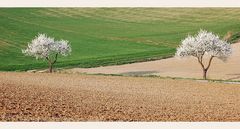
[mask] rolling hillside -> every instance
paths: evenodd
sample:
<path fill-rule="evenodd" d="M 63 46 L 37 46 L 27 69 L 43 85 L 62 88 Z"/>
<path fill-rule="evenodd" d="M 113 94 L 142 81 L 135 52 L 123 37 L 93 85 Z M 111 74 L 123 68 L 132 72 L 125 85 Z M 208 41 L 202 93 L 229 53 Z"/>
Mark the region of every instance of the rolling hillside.
<path fill-rule="evenodd" d="M 156 59 L 165 58 L 173 55 L 180 41 L 188 34 L 195 34 L 200 28 L 215 32 L 223 36 L 229 31 L 236 32 L 240 32 L 240 8 L 199 8 L 197 9 L 189 8 L 105 8 L 21 8 L 0 8 L 0 70 L 5 71 L 28 70 L 38 68 L 43 68 L 48 65 L 42 61 L 37 61 L 33 58 L 24 56 L 20 51 L 26 47 L 28 42 L 32 40 L 37 33 L 45 33 L 58 39 L 62 38 L 70 41 L 73 51 L 71 56 L 64 58 L 60 58 L 56 66 L 59 67 L 93 67 L 107 65 L 128 63 Z"/>

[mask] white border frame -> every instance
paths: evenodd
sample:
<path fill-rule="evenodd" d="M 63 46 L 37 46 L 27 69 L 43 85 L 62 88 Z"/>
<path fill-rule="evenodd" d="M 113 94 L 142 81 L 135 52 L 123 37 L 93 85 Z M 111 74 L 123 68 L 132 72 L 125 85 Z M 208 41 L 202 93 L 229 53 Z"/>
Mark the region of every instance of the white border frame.
<path fill-rule="evenodd" d="M 0 0 L 0 8 L 7 7 L 240 7 L 240 0 Z M 87 129 L 85 128 L 94 129 L 100 129 L 104 128 L 119 129 L 131 128 L 140 129 L 157 129 L 161 128 L 170 129 L 182 129 L 180 128 L 190 129 L 194 128 L 199 129 L 205 128 L 216 129 L 224 129 L 228 128 L 235 129 L 239 129 L 240 125 L 240 122 L 231 123 L 227 122 L 223 122 L 219 123 L 220 122 L 195 122 L 191 123 L 187 122 L 131 122 L 133 123 L 125 122 L 70 122 L 72 123 L 66 122 L 43 122 L 45 123 L 34 122 L 28 123 L 30 122 L 10 122 L 6 123 L 4 122 L 0 122 L 0 129 L 28 129 L 32 128 L 39 129 Z"/>
<path fill-rule="evenodd" d="M 239 129 L 240 125 L 240 123 L 234 122 L 230 123 L 226 122 L 222 123 L 218 122 L 171 122 L 10 122 L 8 123 L 0 123 L 0 128 L 3 129 L 54 129 L 103 129 L 124 129 L 128 128 L 135 129 L 229 129 Z"/>
<path fill-rule="evenodd" d="M 0 3 L 0 7 L 239 7 L 240 5 L 240 0 L 1 0 Z"/>

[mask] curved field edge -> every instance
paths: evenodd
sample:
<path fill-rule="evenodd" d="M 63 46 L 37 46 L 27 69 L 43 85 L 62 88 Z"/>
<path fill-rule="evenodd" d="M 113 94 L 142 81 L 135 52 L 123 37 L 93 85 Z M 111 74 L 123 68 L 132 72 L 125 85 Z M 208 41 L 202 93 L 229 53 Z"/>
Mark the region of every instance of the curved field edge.
<path fill-rule="evenodd" d="M 134 54 L 130 54 L 111 56 L 101 57 L 97 58 L 93 58 L 77 60 L 64 61 L 60 61 L 55 64 L 54 63 L 54 67 L 61 68 L 71 68 L 76 67 L 87 68 L 103 66 L 114 65 L 128 64 L 129 63 L 142 62 L 161 59 L 172 57 L 171 55 L 175 52 L 175 49 L 165 49 L 168 50 L 166 53 L 153 52 L 139 53 Z M 24 71 L 34 69 L 40 69 L 44 68 L 46 69 L 48 67 L 46 62 L 43 62 L 39 63 L 30 64 L 18 65 L 14 65 L 0 66 L 0 70 L 5 71 Z"/>
<path fill-rule="evenodd" d="M 183 38 L 188 34 L 195 34 L 200 28 L 215 32 L 222 37 L 229 31 L 236 33 L 240 31 L 239 29 L 240 25 L 239 20 L 240 8 L 205 8 L 203 9 L 195 8 L 110 8 L 25 8 L 0 8 L 0 31 L 3 32 L 0 36 L 0 71 L 23 71 L 31 69 L 38 69 L 47 68 L 47 64 L 42 61 L 37 61 L 33 58 L 24 56 L 21 52 L 21 49 L 24 49 L 29 41 L 38 33 L 45 33 L 58 39 L 62 38 L 70 41 L 73 51 L 71 56 L 64 58 L 59 58 L 58 62 L 54 67 L 92 67 L 123 64 L 137 62 L 166 58 L 174 55 L 175 49 Z"/>

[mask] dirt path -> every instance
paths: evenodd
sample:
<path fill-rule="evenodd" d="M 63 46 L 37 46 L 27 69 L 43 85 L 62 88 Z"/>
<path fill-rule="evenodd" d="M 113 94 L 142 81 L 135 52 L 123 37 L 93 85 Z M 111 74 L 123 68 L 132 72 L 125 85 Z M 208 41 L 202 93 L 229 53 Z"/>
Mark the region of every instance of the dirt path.
<path fill-rule="evenodd" d="M 0 120 L 3 121 L 240 121 L 240 86 L 236 84 L 210 83 L 187 80 L 178 80 L 143 77 L 123 77 L 83 75 L 71 74 L 23 73 L 0 73 Z"/>
<path fill-rule="evenodd" d="M 194 78 L 202 78 L 202 71 L 201 66 L 196 62 L 198 61 L 194 58 L 193 57 L 189 58 L 182 59 L 176 58 L 170 58 L 161 60 L 138 63 L 129 64 L 116 66 L 112 66 L 93 68 L 76 68 L 68 70 L 66 71 L 69 72 L 92 73 L 97 74 L 95 73 L 112 74 L 137 75 L 159 75 L 165 77 L 167 76 L 172 77 Z M 232 55 L 227 62 L 222 62 L 221 60 L 215 59 L 214 59 L 211 67 L 209 70 L 208 74 L 208 78 L 213 79 L 237 80 L 240 80 L 240 43 L 237 43 L 232 45 L 233 49 L 233 53 Z"/>

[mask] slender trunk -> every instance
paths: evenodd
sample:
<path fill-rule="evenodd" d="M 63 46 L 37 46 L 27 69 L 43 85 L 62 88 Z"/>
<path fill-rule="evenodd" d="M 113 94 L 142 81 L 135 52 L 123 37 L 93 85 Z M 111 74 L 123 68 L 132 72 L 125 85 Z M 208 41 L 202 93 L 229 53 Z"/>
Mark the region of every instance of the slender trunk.
<path fill-rule="evenodd" d="M 211 65 L 212 59 L 213 61 L 214 56 L 211 56 L 210 61 L 209 59 L 208 66 L 205 68 L 204 69 L 203 73 L 204 71 L 203 75 L 203 79 L 205 79 L 206 81 L 207 77 L 207 72 Z"/>
<path fill-rule="evenodd" d="M 57 61 L 58 53 L 55 55 L 55 58 L 53 62 L 49 57 L 46 57 L 47 62 L 48 60 L 49 68 L 49 73 L 52 73 L 53 71 L 53 66 L 56 62 Z"/>
<path fill-rule="evenodd" d="M 53 69 L 53 64 L 51 62 L 49 65 L 49 72 L 52 73 Z"/>
<path fill-rule="evenodd" d="M 203 79 L 206 80 L 207 78 L 207 69 L 203 69 Z"/>
<path fill-rule="evenodd" d="M 203 79 L 206 80 L 207 78 L 207 72 L 211 65 L 212 61 L 214 57 L 215 56 L 211 56 L 211 57 L 206 68 L 205 67 L 202 60 L 203 58 L 203 56 L 197 57 L 198 59 L 198 61 L 202 68 L 203 72 Z"/>

